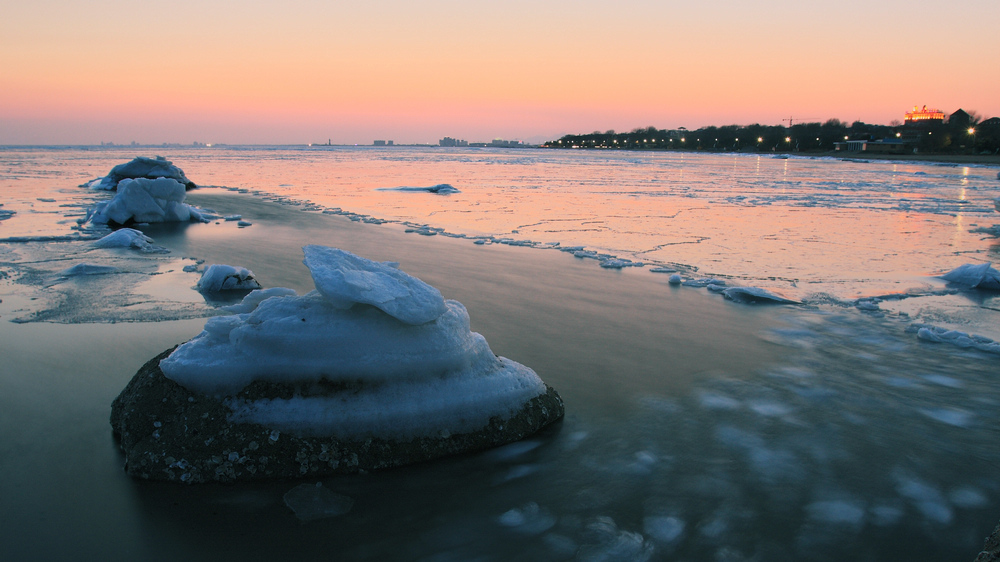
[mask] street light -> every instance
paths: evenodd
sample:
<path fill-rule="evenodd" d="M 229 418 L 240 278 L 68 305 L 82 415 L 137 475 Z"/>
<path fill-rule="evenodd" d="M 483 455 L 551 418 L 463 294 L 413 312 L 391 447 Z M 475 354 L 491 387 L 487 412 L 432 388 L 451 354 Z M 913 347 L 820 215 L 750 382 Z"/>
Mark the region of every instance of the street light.
<path fill-rule="evenodd" d="M 968 134 L 972 137 L 972 153 L 975 154 L 975 141 L 976 143 L 975 135 L 976 131 L 974 127 L 970 127 L 968 130 Z"/>

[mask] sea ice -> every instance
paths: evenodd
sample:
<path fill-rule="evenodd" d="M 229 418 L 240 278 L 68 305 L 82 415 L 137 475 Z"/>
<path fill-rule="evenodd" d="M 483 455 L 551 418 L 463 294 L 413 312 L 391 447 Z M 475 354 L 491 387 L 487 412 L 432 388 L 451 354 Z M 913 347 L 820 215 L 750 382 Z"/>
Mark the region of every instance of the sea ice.
<path fill-rule="evenodd" d="M 170 251 L 152 244 L 153 239 L 139 231 L 131 228 L 121 228 L 93 242 L 92 245 L 97 248 L 127 248 L 136 249 L 148 253 L 166 253 Z"/>
<path fill-rule="evenodd" d="M 1000 354 L 1000 343 L 982 336 L 972 335 L 959 331 L 924 325 L 917 328 L 917 337 L 923 340 L 938 343 L 947 343 L 964 348 L 973 348 L 981 351 Z"/>
<path fill-rule="evenodd" d="M 735 302 L 756 304 L 761 303 L 784 304 L 800 304 L 799 302 L 783 297 L 761 288 L 753 287 L 733 287 L 726 288 L 721 291 L 724 297 Z"/>
<path fill-rule="evenodd" d="M 680 274 L 675 273 L 670 275 L 668 279 L 668 283 L 672 285 L 680 285 L 682 282 L 682 278 Z"/>
<path fill-rule="evenodd" d="M 310 270 L 317 289 L 331 306 L 343 309 L 349 308 L 357 303 L 369 304 L 405 323 L 416 325 L 428 323 L 443 315 L 447 308 L 440 292 L 435 288 L 399 270 L 398 265 L 375 262 L 335 248 L 310 245 L 303 248 L 305 258 L 304 262 Z"/>
<path fill-rule="evenodd" d="M 965 287 L 990 290 L 1000 290 L 1000 272 L 993 268 L 990 263 L 985 263 L 981 264 L 964 264 L 941 276 L 945 280 Z"/>
<path fill-rule="evenodd" d="M 59 274 L 60 277 L 71 277 L 85 275 L 99 275 L 117 272 L 119 270 L 114 267 L 88 263 L 81 263 L 66 269 L 62 270 Z"/>
<path fill-rule="evenodd" d="M 424 192 L 442 195 L 460 193 L 459 190 L 448 184 L 438 184 L 433 186 L 423 187 L 417 187 L 405 186 L 390 188 L 378 188 L 377 191 L 389 191 L 412 192 Z"/>
<path fill-rule="evenodd" d="M 200 211 L 192 206 L 183 203 L 186 193 L 184 185 L 173 179 L 166 178 L 152 179 L 122 179 L 113 200 L 98 202 L 88 213 L 87 218 L 82 220 L 98 224 L 115 223 L 121 225 L 132 223 L 205 221 Z"/>
<path fill-rule="evenodd" d="M 348 513 L 353 508 L 354 500 L 348 496 L 336 493 L 324 487 L 319 482 L 315 484 L 302 484 L 295 487 L 284 494 L 283 499 L 285 503 L 303 523 L 319 519 L 337 516 Z"/>
<path fill-rule="evenodd" d="M 242 267 L 220 264 L 213 264 L 203 272 L 202 276 L 197 285 L 198 290 L 203 293 L 216 293 L 222 291 L 236 291 L 261 289 L 260 285 L 254 277 L 252 271 Z"/>
<path fill-rule="evenodd" d="M 237 314 L 243 314 L 253 312 L 262 301 L 268 298 L 278 296 L 297 296 L 297 293 L 292 289 L 280 287 L 253 290 L 246 295 L 240 303 L 222 307 L 223 310 Z"/>
<path fill-rule="evenodd" d="M 389 265 L 368 260 L 331 248 L 306 246 L 306 261 L 319 289 L 302 296 L 282 295 L 260 300 L 250 313 L 209 318 L 203 332 L 159 363 L 164 375 L 193 391 L 214 395 L 232 396 L 254 381 L 308 386 L 323 380 L 330 392 L 253 400 L 238 398 L 227 399 L 232 422 L 252 422 L 301 435 L 361 438 L 411 439 L 420 436 L 443 436 L 480 430 L 494 418 L 505 419 L 519 411 L 527 401 L 547 392 L 545 385 L 531 369 L 493 354 L 483 336 L 470 331 L 467 309 L 456 301 L 445 301 L 435 289 Z"/>
<path fill-rule="evenodd" d="M 704 278 L 700 279 L 694 279 L 682 282 L 683 286 L 702 288 L 706 287 L 710 285 L 725 286 L 726 282 L 723 280 L 712 278 Z"/>
<path fill-rule="evenodd" d="M 646 534 L 656 541 L 665 545 L 675 545 L 683 536 L 686 526 L 685 522 L 677 517 L 669 516 L 646 516 L 643 521 L 643 528 Z"/>
<path fill-rule="evenodd" d="M 511 528 L 522 534 L 531 535 L 538 535 L 543 533 L 551 528 L 555 525 L 556 521 L 555 517 L 546 510 L 534 502 L 530 502 L 518 508 L 514 508 L 504 513 L 498 518 L 498 522 L 505 527 Z"/>
<path fill-rule="evenodd" d="M 11 210 L 0 209 L 0 220 L 5 220 L 10 218 L 16 214 L 16 212 Z"/>
<path fill-rule="evenodd" d="M 184 174 L 182 170 L 161 156 L 155 158 L 137 157 L 129 162 L 115 166 L 107 176 L 92 181 L 84 185 L 93 189 L 114 190 L 119 187 L 119 183 L 125 179 L 144 178 L 148 179 L 167 178 L 175 180 L 182 184 L 188 189 L 196 187 Z"/>

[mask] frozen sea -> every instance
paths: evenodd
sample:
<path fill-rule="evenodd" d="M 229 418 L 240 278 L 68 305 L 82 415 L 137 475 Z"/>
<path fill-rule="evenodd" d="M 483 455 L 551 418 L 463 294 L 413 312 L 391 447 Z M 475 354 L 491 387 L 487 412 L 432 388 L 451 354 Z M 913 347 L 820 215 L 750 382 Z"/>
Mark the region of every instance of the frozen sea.
<path fill-rule="evenodd" d="M 952 287 L 935 277 L 960 265 L 1000 261 L 997 168 L 753 155 L 372 147 L 79 148 L 0 148 L 0 538 L 9 559 L 216 559 L 222 557 L 381 560 L 972 560 L 1000 516 L 1000 353 L 920 339 L 918 329 L 935 327 L 1000 341 L 1000 294 Z M 337 246 L 373 259 L 390 260 L 464 304 L 495 352 L 526 364 L 563 395 L 568 416 L 557 428 L 500 450 L 381 473 L 323 479 L 323 487 L 354 500 L 347 513 L 302 523 L 281 498 L 300 482 L 191 487 L 133 481 L 124 475 L 108 421 L 111 401 L 146 359 L 195 335 L 218 308 L 193 289 L 201 270 L 216 262 L 248 267 L 265 286 L 312 288 L 299 248 L 309 242 Z M 106 232 L 77 226 L 89 206 L 111 195 L 78 187 L 134 156 L 167 156 L 201 187 L 188 193 L 188 202 L 232 219 L 204 224 L 139 226 L 165 253 L 94 249 L 90 243 Z M 717 292 L 722 285 L 766 288 L 802 305 L 752 305 L 727 301 Z M 670 284 L 674 272 L 686 280 L 715 279 L 714 288 Z"/>

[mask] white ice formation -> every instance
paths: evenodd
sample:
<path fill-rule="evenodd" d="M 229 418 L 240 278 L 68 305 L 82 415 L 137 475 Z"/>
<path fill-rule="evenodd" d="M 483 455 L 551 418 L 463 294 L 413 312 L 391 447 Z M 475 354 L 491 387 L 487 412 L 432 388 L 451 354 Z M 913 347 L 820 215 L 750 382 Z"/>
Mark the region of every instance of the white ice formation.
<path fill-rule="evenodd" d="M 176 180 L 187 188 L 192 188 L 196 185 L 188 179 L 182 170 L 161 156 L 155 158 L 137 157 L 129 162 L 115 166 L 107 176 L 93 180 L 85 185 L 93 189 L 114 190 L 118 188 L 121 181 L 125 179 L 143 178 L 148 179 L 167 178 Z"/>
<path fill-rule="evenodd" d="M 459 190 L 448 184 L 438 184 L 427 187 L 414 187 L 406 186 L 390 188 L 379 188 L 376 190 L 383 191 L 419 192 L 424 192 L 442 195 L 460 193 Z"/>
<path fill-rule="evenodd" d="M 971 288 L 994 290 L 1000 290 L 1000 272 L 993 268 L 989 262 L 982 264 L 965 264 L 941 276 L 945 280 L 955 284 L 962 285 Z"/>
<path fill-rule="evenodd" d="M 735 302 L 746 303 L 763 303 L 786 304 L 801 304 L 797 301 L 791 300 L 761 288 L 755 287 L 731 287 L 720 290 L 724 297 Z"/>
<path fill-rule="evenodd" d="M 252 272 L 246 268 L 221 264 L 213 264 L 203 272 L 197 286 L 198 290 L 203 293 L 214 293 L 225 291 L 255 290 L 262 288 L 254 277 Z"/>
<path fill-rule="evenodd" d="M 92 244 L 95 248 L 123 248 L 136 249 L 144 252 L 167 253 L 166 249 L 152 244 L 153 239 L 139 231 L 131 228 L 121 228 L 103 237 Z"/>
<path fill-rule="evenodd" d="M 530 368 L 493 354 L 483 336 L 470 330 L 468 313 L 461 303 L 443 299 L 435 288 L 392 267 L 331 248 L 308 246 L 303 250 L 318 290 L 299 296 L 287 294 L 261 299 L 252 292 L 242 314 L 210 318 L 203 332 L 159 363 L 165 376 L 195 392 L 228 397 L 232 422 L 253 422 L 299 435 L 410 440 L 415 437 L 444 436 L 475 431 L 487 425 L 493 417 L 510 418 L 529 400 L 546 392 L 546 386 Z M 293 385 L 302 391 L 287 397 L 253 399 L 233 396 L 255 381 Z"/>
<path fill-rule="evenodd" d="M 177 181 L 169 178 L 149 179 L 125 179 L 118 183 L 118 189 L 113 199 L 97 203 L 90 211 L 86 220 L 96 224 L 116 223 L 122 225 L 134 223 L 205 221 L 201 211 L 183 202 L 186 195 L 185 186 Z"/>

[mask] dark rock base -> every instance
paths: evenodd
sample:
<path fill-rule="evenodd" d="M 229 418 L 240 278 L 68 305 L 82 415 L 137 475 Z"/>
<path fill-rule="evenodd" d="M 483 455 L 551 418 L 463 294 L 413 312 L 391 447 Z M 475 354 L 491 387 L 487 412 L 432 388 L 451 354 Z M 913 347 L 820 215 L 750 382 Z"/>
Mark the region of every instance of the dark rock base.
<path fill-rule="evenodd" d="M 508 419 L 492 418 L 487 426 L 475 432 L 430 438 L 419 438 L 406 442 L 378 439 L 343 441 L 328 437 L 301 437 L 273 430 L 258 424 L 226 422 L 230 409 L 214 398 L 194 393 L 165 377 L 158 364 L 173 350 L 169 350 L 146 362 L 112 404 L 111 426 L 125 456 L 125 471 L 135 478 L 196 483 L 298 478 L 376 470 L 426 461 L 446 456 L 483 450 L 519 440 L 562 418 L 564 414 L 563 402 L 554 389 L 546 386 L 547 392 L 529 401 L 519 412 Z"/>
<path fill-rule="evenodd" d="M 1000 524 L 998 524 L 991 535 L 986 540 L 983 549 L 976 558 L 974 562 L 996 562 L 1000 561 Z"/>

